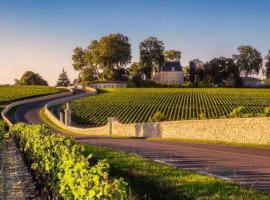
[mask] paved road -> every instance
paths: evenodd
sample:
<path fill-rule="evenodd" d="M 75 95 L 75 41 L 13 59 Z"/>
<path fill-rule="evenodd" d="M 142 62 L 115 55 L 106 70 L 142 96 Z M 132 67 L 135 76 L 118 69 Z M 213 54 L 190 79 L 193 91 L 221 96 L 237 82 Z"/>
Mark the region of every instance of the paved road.
<path fill-rule="evenodd" d="M 270 149 L 246 147 L 235 147 L 222 145 L 206 144 L 200 144 L 180 142 L 169 142 L 151 141 L 143 139 L 120 139 L 96 137 L 79 137 L 75 139 L 84 144 L 90 144 L 109 147 L 119 150 L 140 155 L 153 160 L 166 163 L 175 167 L 197 171 L 201 173 L 214 175 L 226 179 L 230 179 L 248 187 L 255 187 L 264 191 L 270 192 Z M 40 107 L 44 105 L 47 102 L 40 102 L 42 103 L 28 104 L 22 106 L 17 110 L 15 115 L 17 120 L 30 123 L 41 123 L 42 121 L 39 116 Z"/>

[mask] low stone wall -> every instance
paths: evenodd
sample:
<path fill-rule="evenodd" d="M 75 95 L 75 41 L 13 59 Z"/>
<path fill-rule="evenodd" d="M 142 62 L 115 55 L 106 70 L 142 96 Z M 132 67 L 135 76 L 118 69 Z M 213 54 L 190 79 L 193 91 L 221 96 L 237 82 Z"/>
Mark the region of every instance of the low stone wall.
<path fill-rule="evenodd" d="M 194 120 L 171 121 L 152 123 L 142 123 L 122 124 L 115 118 L 109 118 L 108 122 L 105 126 L 93 128 L 84 128 L 68 127 L 61 124 L 61 127 L 75 133 L 87 135 L 106 135 L 117 136 L 140 137 L 174 138 L 183 139 L 205 140 L 209 141 L 213 141 L 254 144 L 270 144 L 270 119 L 265 117 L 265 118 L 259 117 L 261 118 L 242 118 L 220 119 Z M 59 125 L 59 120 L 55 123 Z"/>
<path fill-rule="evenodd" d="M 3 119 L 8 125 L 10 128 L 13 125 L 11 121 L 10 121 L 6 115 L 11 109 L 17 106 L 30 103 L 35 103 L 35 102 L 51 100 L 52 99 L 65 97 L 73 95 L 73 89 L 69 88 L 63 88 L 69 90 L 69 92 L 66 92 L 60 93 L 44 96 L 29 99 L 21 100 L 23 101 L 18 101 L 10 104 L 6 107 L 5 108 L 1 113 L 1 115 Z"/>

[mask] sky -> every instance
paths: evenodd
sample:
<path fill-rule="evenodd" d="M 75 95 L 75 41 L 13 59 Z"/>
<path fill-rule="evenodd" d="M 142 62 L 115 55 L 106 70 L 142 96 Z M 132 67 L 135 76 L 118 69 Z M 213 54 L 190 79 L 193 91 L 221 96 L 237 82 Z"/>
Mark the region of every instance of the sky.
<path fill-rule="evenodd" d="M 206 61 L 219 56 L 230 57 L 237 52 L 237 47 L 241 45 L 252 45 L 261 52 L 264 58 L 270 48 L 270 0 L 264 0 L 145 0 L 48 0 L 44 1 L 38 0 L 0 0 L 0 84 L 14 83 L 14 79 L 19 78 L 25 71 L 30 70 L 38 73 L 52 85 L 55 85 L 58 75 L 64 67 L 72 81 L 79 74 L 73 70 L 71 57 L 73 49 L 78 46 L 85 48 L 93 40 L 110 33 L 122 33 L 128 37 L 132 46 L 132 61 L 139 61 L 139 43 L 150 36 L 154 36 L 163 41 L 166 49 L 176 49 L 182 52 L 181 64 L 185 66 L 190 60 L 197 58 Z"/>

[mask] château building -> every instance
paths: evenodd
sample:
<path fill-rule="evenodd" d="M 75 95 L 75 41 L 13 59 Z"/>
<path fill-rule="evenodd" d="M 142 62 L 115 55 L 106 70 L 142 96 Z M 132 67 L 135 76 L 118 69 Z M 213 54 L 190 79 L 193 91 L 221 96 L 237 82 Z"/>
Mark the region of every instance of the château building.
<path fill-rule="evenodd" d="M 158 83 L 165 84 L 180 84 L 184 83 L 184 75 L 182 71 L 182 67 L 179 61 L 175 61 L 177 62 L 165 62 L 160 68 L 158 72 L 155 72 L 155 70 L 152 74 L 152 80 Z"/>

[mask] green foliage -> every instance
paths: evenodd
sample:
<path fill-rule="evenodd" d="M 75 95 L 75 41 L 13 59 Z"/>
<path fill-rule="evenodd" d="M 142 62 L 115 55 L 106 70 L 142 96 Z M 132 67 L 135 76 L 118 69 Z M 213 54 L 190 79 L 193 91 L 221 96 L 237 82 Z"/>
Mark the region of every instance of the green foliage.
<path fill-rule="evenodd" d="M 249 114 L 247 108 L 243 106 L 239 106 L 239 107 L 233 109 L 233 111 L 229 113 L 229 117 L 233 118 L 240 117 L 240 118 L 242 117 L 246 117 L 251 116 L 250 112 Z"/>
<path fill-rule="evenodd" d="M 153 72 L 153 70 L 158 71 L 160 66 L 164 63 L 164 44 L 161 40 L 160 42 L 156 37 L 149 37 L 140 43 L 139 47 L 140 51 L 140 60 L 141 64 L 145 67 L 151 67 Z M 150 74 L 146 74 L 149 76 L 150 76 Z"/>
<path fill-rule="evenodd" d="M 81 76 L 81 80 L 82 84 L 87 85 L 88 85 L 94 81 L 97 80 L 96 74 L 96 70 L 92 67 L 87 67 L 83 69 Z"/>
<path fill-rule="evenodd" d="M 59 89 L 53 87 L 41 86 L 0 86 L 0 105 L 8 104 L 9 103 L 13 101 L 18 100 L 24 99 L 28 97 L 38 96 L 47 94 L 51 94 L 56 93 L 60 91 Z"/>
<path fill-rule="evenodd" d="M 260 52 L 251 46 L 240 46 L 238 49 L 239 53 L 238 55 L 234 55 L 234 58 L 236 62 L 236 64 L 239 68 L 240 72 L 243 72 L 247 78 L 248 75 L 257 74 L 258 74 L 260 69 L 262 68 L 262 64 L 263 60 Z"/>
<path fill-rule="evenodd" d="M 1 153 L 1 149 L 4 143 L 7 138 L 8 127 L 5 122 L 1 120 L 0 123 L 0 151 Z"/>
<path fill-rule="evenodd" d="M 179 62 L 181 58 L 181 53 L 180 51 L 172 50 L 167 50 L 164 52 L 165 60 L 170 61 L 175 61 Z"/>
<path fill-rule="evenodd" d="M 206 116 L 204 112 L 201 112 L 199 115 L 199 119 L 206 119 Z"/>
<path fill-rule="evenodd" d="M 22 76 L 20 79 L 21 80 L 15 80 L 15 84 L 18 85 L 41 85 L 48 86 L 47 80 L 46 82 L 38 73 L 35 73 L 31 71 L 26 71 Z"/>
<path fill-rule="evenodd" d="M 266 117 L 270 117 L 270 107 L 268 106 L 269 107 L 265 107 L 264 110 L 264 114 Z"/>
<path fill-rule="evenodd" d="M 68 77 L 67 73 L 64 69 L 64 67 L 60 75 L 59 76 L 56 86 L 61 86 L 66 87 L 70 85 L 70 81 Z"/>
<path fill-rule="evenodd" d="M 126 183 L 121 179 L 116 179 L 110 180 L 108 175 L 109 167 L 108 163 L 105 161 L 99 161 L 95 164 L 89 164 L 91 160 L 91 155 L 87 159 L 83 154 L 84 150 L 83 146 L 75 143 L 73 139 L 52 134 L 47 127 L 40 125 L 28 125 L 20 123 L 10 129 L 10 133 L 14 138 L 34 172 L 36 178 L 43 187 L 52 198 L 75 199 L 73 200 L 86 199 L 108 199 L 126 199 Z"/>
<path fill-rule="evenodd" d="M 269 49 L 267 56 L 265 58 L 266 60 L 265 65 L 266 71 L 265 69 L 265 74 L 267 79 L 270 79 L 270 51 Z"/>
<path fill-rule="evenodd" d="M 125 70 L 126 65 L 131 62 L 131 46 L 128 38 L 122 34 L 118 33 L 119 34 L 111 34 L 101 37 L 100 41 L 93 40 L 88 47 L 84 50 L 80 47 L 75 48 L 73 52 L 72 61 L 73 59 L 73 65 L 74 69 L 80 71 L 80 79 L 83 78 L 85 82 L 91 81 L 97 77 L 101 80 L 120 80 L 119 78 Z M 81 74 L 85 68 L 89 68 L 86 72 L 90 74 L 84 74 L 84 77 L 81 77 Z"/>
<path fill-rule="evenodd" d="M 165 121 L 167 119 L 166 116 L 161 112 L 159 111 L 157 112 L 151 117 L 149 119 L 150 122 L 158 122 Z"/>
<path fill-rule="evenodd" d="M 221 88 L 120 88 L 116 89 L 105 89 L 104 92 L 96 96 L 87 97 L 73 102 L 70 105 L 73 112 L 73 119 L 76 123 L 84 125 L 100 126 L 106 124 L 108 117 L 115 116 L 123 123 L 148 122 L 150 117 L 152 117 L 158 110 L 166 116 L 168 121 L 179 120 L 196 119 L 200 118 L 200 113 L 204 113 L 207 118 L 219 118 L 222 116 L 228 116 L 233 109 L 239 106 L 244 106 L 250 115 L 254 115 L 258 113 L 263 113 L 263 108 L 270 105 L 270 89 L 265 89 Z"/>

